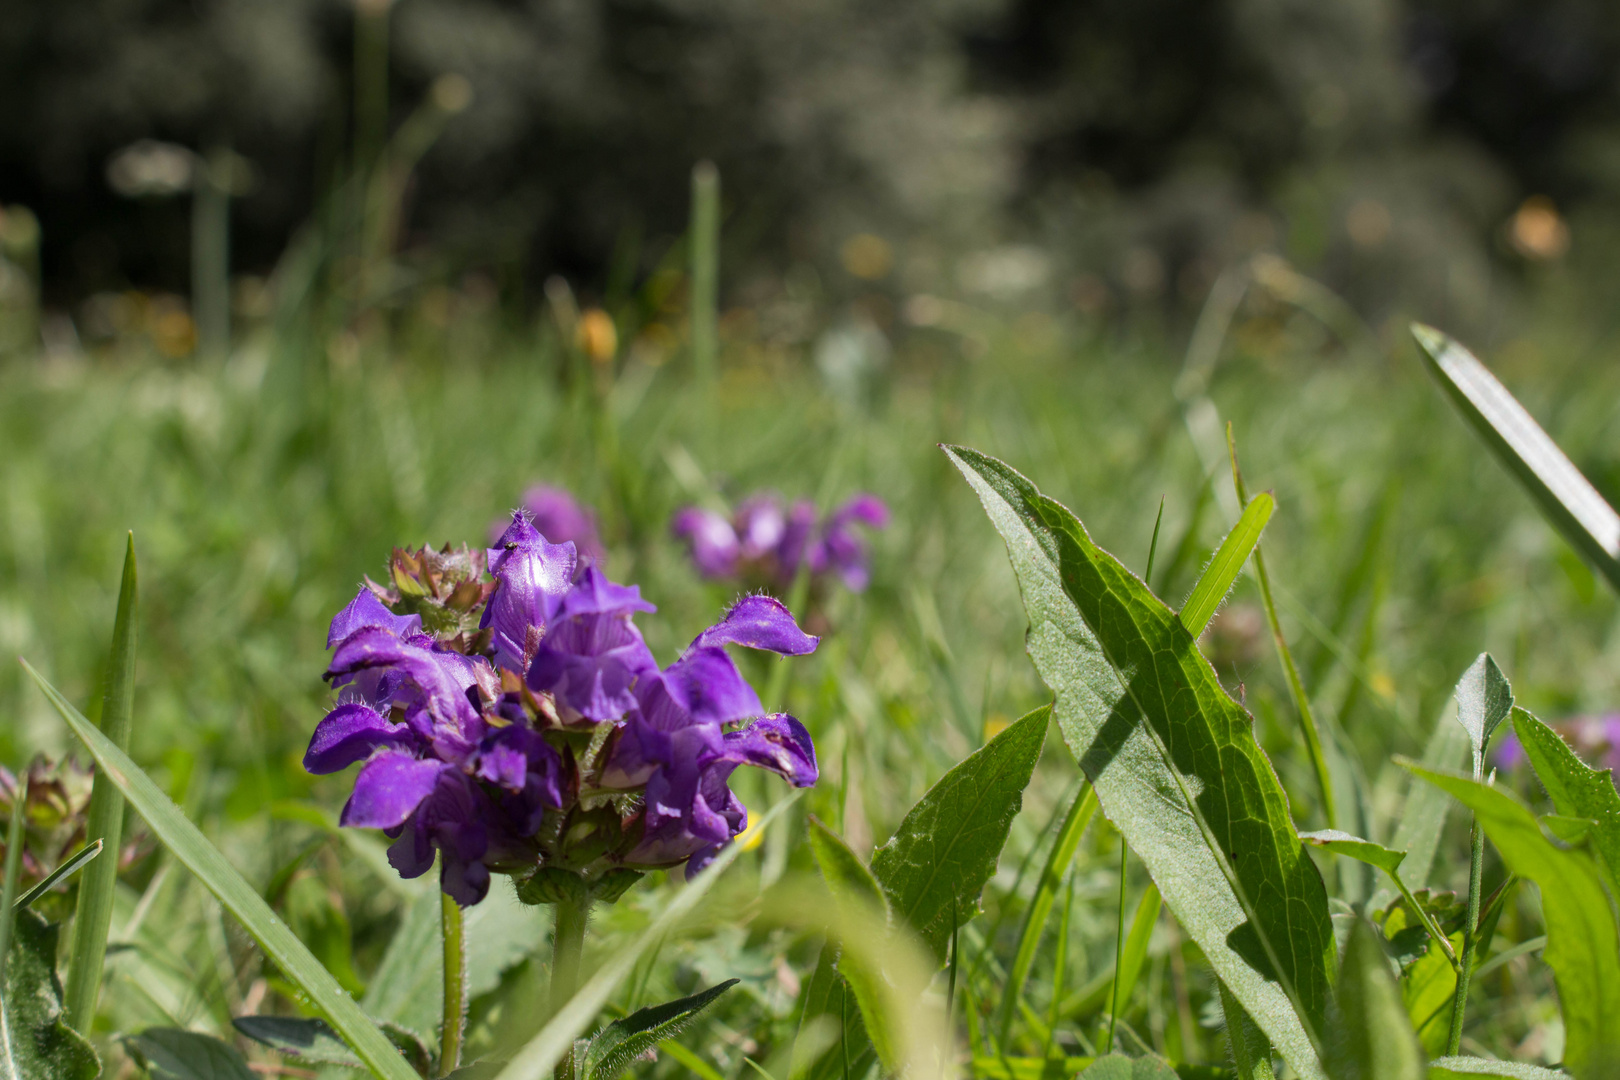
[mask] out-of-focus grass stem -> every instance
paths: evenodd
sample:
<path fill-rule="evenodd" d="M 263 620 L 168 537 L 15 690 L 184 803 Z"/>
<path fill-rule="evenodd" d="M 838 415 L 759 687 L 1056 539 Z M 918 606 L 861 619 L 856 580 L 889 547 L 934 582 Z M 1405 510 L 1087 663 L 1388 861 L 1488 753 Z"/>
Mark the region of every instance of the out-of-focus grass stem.
<path fill-rule="evenodd" d="M 702 161 L 692 171 L 690 242 L 691 266 L 690 301 L 690 333 L 694 374 L 698 382 L 705 387 L 711 386 L 717 372 L 717 324 L 720 218 L 720 180 L 718 171 L 712 162 Z"/>

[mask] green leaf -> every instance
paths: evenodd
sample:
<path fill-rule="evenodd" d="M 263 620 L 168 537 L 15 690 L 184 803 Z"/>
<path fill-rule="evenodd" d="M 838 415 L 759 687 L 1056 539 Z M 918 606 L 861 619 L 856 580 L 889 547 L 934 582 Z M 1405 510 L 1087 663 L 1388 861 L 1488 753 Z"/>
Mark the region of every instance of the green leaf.
<path fill-rule="evenodd" d="M 1361 861 L 1384 871 L 1407 901 L 1434 941 L 1446 954 L 1454 966 L 1458 963 L 1450 943 L 1422 904 L 1418 902 L 1399 874 L 1399 867 L 1407 854 L 1337 830 L 1300 833 L 1300 838 L 1309 844 Z"/>
<path fill-rule="evenodd" d="M 373 1072 L 387 1080 L 417 1080 L 414 1072 L 375 1024 L 371 1022 L 325 968 L 286 927 L 251 886 L 156 785 L 118 746 L 86 719 L 24 660 L 24 667 L 40 686 L 47 698 L 96 758 L 99 776 L 106 776 L 140 813 L 151 830 L 240 923 L 278 967 L 307 994 L 311 1005 L 325 1017 Z"/>
<path fill-rule="evenodd" d="M 1325 888 L 1292 825 L 1283 788 L 1253 736 L 1253 719 L 1226 693 L 1183 624 L 1117 561 L 1096 546 L 1075 517 L 1010 468 L 973 451 L 945 449 L 975 489 L 1007 546 L 1031 621 L 1027 647 L 1040 674 L 1056 695 L 1054 711 L 1066 741 L 1096 789 L 1103 808 L 1148 868 L 1170 906 L 1228 987 L 1299 1075 L 1321 1077 L 1313 1043 L 1325 1017 L 1335 957 Z"/>
<path fill-rule="evenodd" d="M 1085 1080 L 1176 1080 L 1177 1072 L 1165 1061 L 1155 1056 L 1148 1056 L 1133 1058 L 1120 1054 L 1110 1054 L 1098 1059 L 1078 1074 Z"/>
<path fill-rule="evenodd" d="M 1599 871 L 1589 851 L 1563 848 L 1547 838 L 1532 813 L 1510 793 L 1464 777 L 1442 774 L 1402 760 L 1401 764 L 1469 806 L 1510 871 L 1539 885 L 1548 943 L 1543 956 L 1554 972 L 1566 1033 L 1565 1064 L 1577 1078 L 1612 1076 L 1620 1066 L 1620 1027 L 1612 1021 L 1620 1012 L 1620 936 Z"/>
<path fill-rule="evenodd" d="M 118 860 L 116 854 L 122 841 L 124 796 L 100 767 L 94 779 L 86 829 L 89 838 L 102 840 L 113 848 L 114 856 L 91 866 L 77 894 L 67 975 L 67 1014 L 69 1023 L 78 1030 L 89 1030 L 96 1008 L 117 881 Z M 132 533 L 128 535 L 101 715 L 102 729 L 110 745 L 127 754 L 132 728 L 136 646 L 137 566 Z"/>
<path fill-rule="evenodd" d="M 1458 707 L 1458 721 L 1468 733 L 1473 754 L 1475 776 L 1483 775 L 1484 752 L 1494 730 L 1509 714 L 1513 706 L 1513 695 L 1508 682 L 1491 656 L 1483 652 L 1465 672 L 1458 683 L 1454 694 Z"/>
<path fill-rule="evenodd" d="M 1616 789 L 1610 769 L 1595 770 L 1587 766 L 1553 729 L 1523 709 L 1515 708 L 1512 712 L 1514 730 L 1539 779 L 1560 813 L 1592 822 L 1590 840 L 1609 885 L 1611 895 L 1620 899 L 1620 793 Z"/>
<path fill-rule="evenodd" d="M 15 906 L 26 907 L 82 868 L 99 855 L 103 848 L 103 840 L 97 839 L 83 847 L 15 901 Z"/>
<path fill-rule="evenodd" d="M 1427 886 L 1445 821 L 1453 802 L 1442 790 L 1413 778 L 1411 782 L 1399 824 L 1393 839 L 1394 849 L 1406 851 L 1404 879 L 1416 890 Z M 1454 770 L 1462 767 L 1469 752 L 1468 737 L 1463 728 L 1443 715 L 1436 722 L 1424 751 L 1422 763 L 1427 769 Z"/>
<path fill-rule="evenodd" d="M 1412 329 L 1428 368 L 1465 417 L 1498 458 L 1516 477 L 1557 530 L 1620 591 L 1620 517 L 1516 399 L 1468 350 L 1446 335 L 1430 327 L 1415 323 Z"/>
<path fill-rule="evenodd" d="M 90 1080 L 100 1073 L 100 1063 L 91 1045 L 64 1022 L 61 986 L 57 978 L 55 962 L 59 929 L 31 910 L 19 907 L 13 911 L 12 928 L 4 974 L 4 993 L 0 995 L 0 1075 L 9 1080 Z"/>
<path fill-rule="evenodd" d="M 323 1019 L 252 1015 L 235 1018 L 232 1025 L 243 1035 L 286 1055 L 307 1061 L 361 1068 L 361 1062 Z"/>
<path fill-rule="evenodd" d="M 447 1075 L 443 1080 L 496 1080 L 506 1062 L 480 1061 L 462 1067 Z"/>
<path fill-rule="evenodd" d="M 1568 1074 L 1560 1070 L 1515 1062 L 1484 1059 L 1475 1057 L 1453 1056 L 1440 1058 L 1429 1063 L 1428 1080 L 1453 1080 L 1473 1076 L 1490 1076 L 1514 1078 L 1518 1080 L 1568 1080 Z"/>
<path fill-rule="evenodd" d="M 886 898 L 871 871 L 863 864 L 844 840 L 812 815 L 808 818 L 811 850 L 824 879 L 835 898 L 856 901 L 871 905 L 876 911 L 883 912 L 887 910 Z"/>
<path fill-rule="evenodd" d="M 1275 1080 L 1270 1043 L 1226 987 L 1217 980 L 1229 1047 L 1239 1080 Z"/>
<path fill-rule="evenodd" d="M 147 1071 L 152 1080 L 257 1080 L 240 1053 L 233 1047 L 210 1035 L 174 1028 L 150 1028 L 124 1040 L 126 1046 Z"/>
<path fill-rule="evenodd" d="M 591 1039 L 585 1055 L 581 1080 L 615 1080 L 626 1071 L 635 1059 L 664 1040 L 675 1036 L 695 1021 L 705 1009 L 740 980 L 731 979 L 696 994 L 674 1001 L 642 1009 L 610 1024 Z"/>
<path fill-rule="evenodd" d="M 1200 634 L 1226 597 L 1260 539 L 1263 531 L 1275 509 L 1275 499 L 1268 493 L 1259 493 L 1246 507 L 1238 521 L 1222 542 L 1182 607 L 1179 619 L 1195 638 Z"/>
<path fill-rule="evenodd" d="M 1000 1056 L 973 1058 L 971 1075 L 979 1080 L 1071 1080 L 1081 1070 L 1092 1064 L 1096 1059 L 1088 1057 L 1022 1057 Z"/>
<path fill-rule="evenodd" d="M 1152 931 L 1161 909 L 1161 893 L 1154 884 L 1150 883 L 1141 898 L 1122 952 L 1118 985 L 1118 1004 L 1122 1010 L 1129 1001 L 1144 962 L 1151 939 Z"/>
<path fill-rule="evenodd" d="M 676 894 L 660 915 L 636 938 L 606 959 L 573 997 L 497 1074 L 497 1080 L 541 1080 L 550 1074 L 554 1066 L 571 1052 L 574 1041 L 592 1022 L 620 982 L 629 974 L 644 953 L 676 927 L 699 903 L 740 852 L 739 844 L 727 845 L 705 869 Z M 775 804 L 759 821 L 762 829 L 798 800 L 798 791 Z"/>
<path fill-rule="evenodd" d="M 908 812 L 892 837 L 872 854 L 871 870 L 888 899 L 892 912 L 920 935 L 941 963 L 954 926 L 950 925 L 953 909 L 959 926 L 978 912 L 979 896 L 994 870 L 1045 740 L 1052 707 L 1043 705 L 1021 718 L 947 772 Z"/>
<path fill-rule="evenodd" d="M 1423 1080 L 1425 1058 L 1408 1018 L 1401 994 L 1376 933 L 1364 919 L 1357 917 L 1353 925 L 1341 970 L 1335 1004 L 1335 1021 L 1330 1028 L 1326 1065 L 1333 1080 Z"/>
<path fill-rule="evenodd" d="M 1023 922 L 1013 963 L 1002 989 L 1003 998 L 997 1023 L 1004 1042 L 1033 963 L 1062 878 L 1073 860 L 1082 836 L 1098 804 L 1095 792 L 1088 783 L 1076 796 L 1067 813 L 1047 858 Z"/>

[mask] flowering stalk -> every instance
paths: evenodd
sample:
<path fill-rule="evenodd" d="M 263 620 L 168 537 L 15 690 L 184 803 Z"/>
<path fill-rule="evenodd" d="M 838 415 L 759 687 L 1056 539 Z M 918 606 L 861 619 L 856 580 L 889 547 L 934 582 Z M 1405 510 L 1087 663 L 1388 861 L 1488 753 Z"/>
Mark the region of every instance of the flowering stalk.
<path fill-rule="evenodd" d="M 560 897 L 555 904 L 555 918 L 550 999 L 552 1015 L 556 1015 L 573 996 L 578 987 L 584 939 L 588 918 L 590 900 L 576 897 Z M 555 1080 L 572 1080 L 572 1056 L 568 1055 L 556 1065 Z"/>
<path fill-rule="evenodd" d="M 446 1076 L 459 1067 L 466 1014 L 466 959 L 463 912 L 459 903 L 448 894 L 441 894 L 441 923 L 443 934 L 443 1016 L 439 1073 Z"/>

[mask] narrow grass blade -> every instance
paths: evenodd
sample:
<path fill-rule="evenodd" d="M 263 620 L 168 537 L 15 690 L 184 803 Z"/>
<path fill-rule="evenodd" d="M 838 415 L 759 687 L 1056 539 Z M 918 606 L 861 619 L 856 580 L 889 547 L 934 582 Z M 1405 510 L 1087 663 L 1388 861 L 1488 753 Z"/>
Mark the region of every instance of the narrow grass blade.
<path fill-rule="evenodd" d="M 718 279 L 720 219 L 720 179 L 716 166 L 704 160 L 695 166 L 692 173 L 692 197 L 689 239 L 691 256 L 691 298 L 690 329 L 694 372 L 700 382 L 709 383 L 716 374 Z"/>
<path fill-rule="evenodd" d="M 1157 887 L 1150 883 L 1140 900 L 1121 954 L 1114 999 L 1116 1010 L 1122 1010 L 1127 1006 L 1141 971 L 1154 928 L 1161 910 L 1161 896 Z"/>
<path fill-rule="evenodd" d="M 28 789 L 28 775 L 26 770 L 19 770 L 8 827 L 3 882 L 0 886 L 0 988 L 5 986 L 5 973 L 15 919 L 14 911 L 20 874 Z M 4 1024 L 4 1002 L 0 1000 L 0 1025 Z"/>
<path fill-rule="evenodd" d="M 24 659 L 23 666 L 96 759 L 98 775 L 107 777 L 139 812 L 151 830 L 243 926 L 284 974 L 304 991 L 312 1005 L 349 1044 L 364 1063 L 382 1080 L 419 1080 L 399 1052 L 302 943 L 288 929 L 250 885 L 156 785 L 110 738 L 86 719 Z"/>
<path fill-rule="evenodd" d="M 1094 789 L 1087 783 L 1073 801 L 1054 842 L 1025 916 L 1012 966 L 1002 989 L 1003 995 L 997 1022 L 1001 1043 L 1006 1042 L 1016 1005 L 1033 964 L 1045 925 L 1053 908 L 1062 877 L 1072 862 L 1083 834 L 1098 805 Z"/>
<path fill-rule="evenodd" d="M 1484 365 L 1459 343 L 1432 327 L 1416 324 L 1411 328 L 1429 370 L 1500 461 L 1536 501 L 1553 525 L 1616 589 L 1620 591 L 1620 517 L 1520 403 Z"/>
<path fill-rule="evenodd" d="M 42 896 L 55 886 L 82 868 L 102 852 L 103 846 L 102 840 L 96 839 L 54 870 L 42 880 L 15 901 L 16 907 L 26 907 Z"/>
<path fill-rule="evenodd" d="M 1358 917 L 1353 925 L 1341 971 L 1326 1062 L 1332 1080 L 1425 1080 L 1424 1056 L 1408 1017 L 1397 985 L 1377 935 L 1366 920 Z"/>
<path fill-rule="evenodd" d="M 79 1031 L 89 1031 L 96 1008 L 117 879 L 118 859 L 113 856 L 90 866 L 77 896 L 64 1003 L 69 1024 Z M 132 726 L 138 591 L 136 559 L 132 532 L 128 537 L 102 707 L 101 728 L 110 744 L 127 754 Z M 122 839 L 124 797 L 99 762 L 90 803 L 86 836 L 109 843 L 115 856 Z"/>
<path fill-rule="evenodd" d="M 730 844 L 701 873 L 678 892 L 664 910 L 640 936 L 610 957 L 551 1020 L 511 1058 L 495 1080 L 543 1080 L 572 1049 L 574 1040 L 587 1029 L 623 979 L 629 974 L 643 953 L 670 932 L 701 901 L 740 852 L 740 845 Z M 762 828 L 799 799 L 798 791 L 778 802 L 761 820 Z"/>
<path fill-rule="evenodd" d="M 1268 493 L 1260 493 L 1247 505 L 1237 523 L 1223 541 L 1193 588 L 1182 608 L 1179 617 L 1182 623 L 1195 638 L 1201 633 L 1231 589 L 1246 562 L 1259 543 L 1261 535 L 1275 508 L 1274 498 Z"/>

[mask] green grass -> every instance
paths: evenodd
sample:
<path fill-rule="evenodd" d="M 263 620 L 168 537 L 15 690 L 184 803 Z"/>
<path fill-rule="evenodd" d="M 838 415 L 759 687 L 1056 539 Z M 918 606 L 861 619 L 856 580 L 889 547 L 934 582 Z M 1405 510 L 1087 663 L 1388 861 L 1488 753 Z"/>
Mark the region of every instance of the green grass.
<path fill-rule="evenodd" d="M 326 887 L 327 907 L 291 920 L 294 930 L 352 953 L 361 979 L 372 977 L 404 900 L 312 827 L 268 813 L 283 799 L 341 806 L 349 777 L 309 778 L 298 763 L 322 707 L 325 623 L 397 544 L 477 542 L 533 481 L 561 483 L 600 509 L 614 578 L 638 583 L 660 611 L 640 621 L 656 653 L 667 662 L 732 596 L 697 579 L 666 532 L 671 511 L 706 494 L 677 463 L 689 456 L 709 490 L 736 497 L 761 487 L 834 500 L 868 489 L 890 502 L 894 524 L 875 538 L 871 589 L 827 598 L 823 649 L 793 666 L 785 702 L 816 736 L 825 778 L 807 801 L 864 855 L 948 767 L 984 742 L 986 729 L 1047 700 L 1023 650 L 1024 617 L 1001 542 L 937 442 L 963 443 L 1006 460 L 1076 512 L 1102 546 L 1141 570 L 1161 495 L 1166 506 L 1153 587 L 1176 607 L 1229 524 L 1213 501 L 1184 545 L 1203 478 L 1171 390 L 1181 357 L 1150 334 L 1116 336 L 1061 320 L 981 320 L 973 350 L 948 335 L 911 338 L 868 403 L 828 393 L 806 361 L 734 340 L 712 399 L 698 395 L 682 363 L 624 367 L 603 400 L 548 338 L 471 316 L 442 330 L 407 320 L 391 335 L 255 338 L 222 365 L 160 362 L 129 344 L 76 366 L 13 359 L 0 372 L 0 653 L 24 655 L 80 705 L 97 697 L 127 528 L 134 530 L 143 576 L 133 754 L 257 885 L 298 859 Z M 1613 600 L 1475 442 L 1403 343 L 1387 361 L 1336 359 L 1291 323 L 1242 322 L 1210 390 L 1224 420 L 1232 420 L 1249 487 L 1278 499 L 1264 544 L 1283 623 L 1316 709 L 1347 738 L 1374 794 L 1371 839 L 1388 840 L 1408 781 L 1389 755 L 1419 755 L 1460 671 L 1486 648 L 1501 660 L 1523 705 L 1551 719 L 1614 701 Z M 254 998 L 275 1009 L 280 983 L 195 883 L 157 854 L 134 864 L 119 897 L 98 1035 L 170 1022 L 219 1031 Z M 628 1010 L 737 976 L 745 980 L 685 1042 L 727 1077 L 752 1076 L 745 1054 L 782 1077 L 796 984 L 810 979 L 813 944 L 786 931 L 748 933 L 734 910 L 716 909 L 629 979 L 615 1004 Z M 990 1015 L 1044 856 L 1042 825 L 1069 805 L 1077 769 L 1052 738 L 979 917 L 962 932 L 962 982 Z M 1222 1063 L 1222 1036 L 1202 1023 L 1215 987 L 1167 913 L 1120 1025 L 1179 1059 Z M 1614 435 L 1617 375 L 1571 352 L 1497 371 L 1601 485 Z M 1224 639 L 1220 676 L 1245 695 L 1303 828 L 1321 827 L 1315 782 L 1274 652 L 1261 634 Z M 1118 836 L 1099 821 L 1081 845 L 1064 987 L 1081 988 L 1113 962 Z M 1553 1014 L 1545 969 L 1521 959 L 1492 973 L 1471 999 L 1468 1040 L 1503 1056 Z M 0 669 L 0 750 L 8 762 L 72 747 L 70 735 L 15 664 Z M 533 1030 L 518 1007 L 538 960 L 528 960 L 474 1004 L 470 1052 Z M 1024 994 L 1032 1012 L 1012 1025 L 1017 1053 L 1041 1053 L 1053 949 L 1041 950 Z M 645 886 L 598 921 L 604 942 L 645 924 L 657 901 Z M 1498 932 L 1498 950 L 1540 933 L 1536 903 L 1522 889 Z M 1467 843 L 1455 814 L 1433 881 L 1465 888 Z M 762 807 L 782 795 L 769 781 L 742 781 L 743 800 Z M 1371 522 L 1387 502 L 1384 538 L 1357 575 Z M 787 869 L 811 869 L 801 831 L 783 846 Z M 118 935 L 146 898 L 133 949 Z M 1227 609 L 1259 604 L 1245 577 Z M 1096 1037 L 1097 1014 L 1059 1027 Z M 769 866 L 775 840 L 740 866 Z M 656 1075 L 681 1073 L 667 1056 Z"/>

